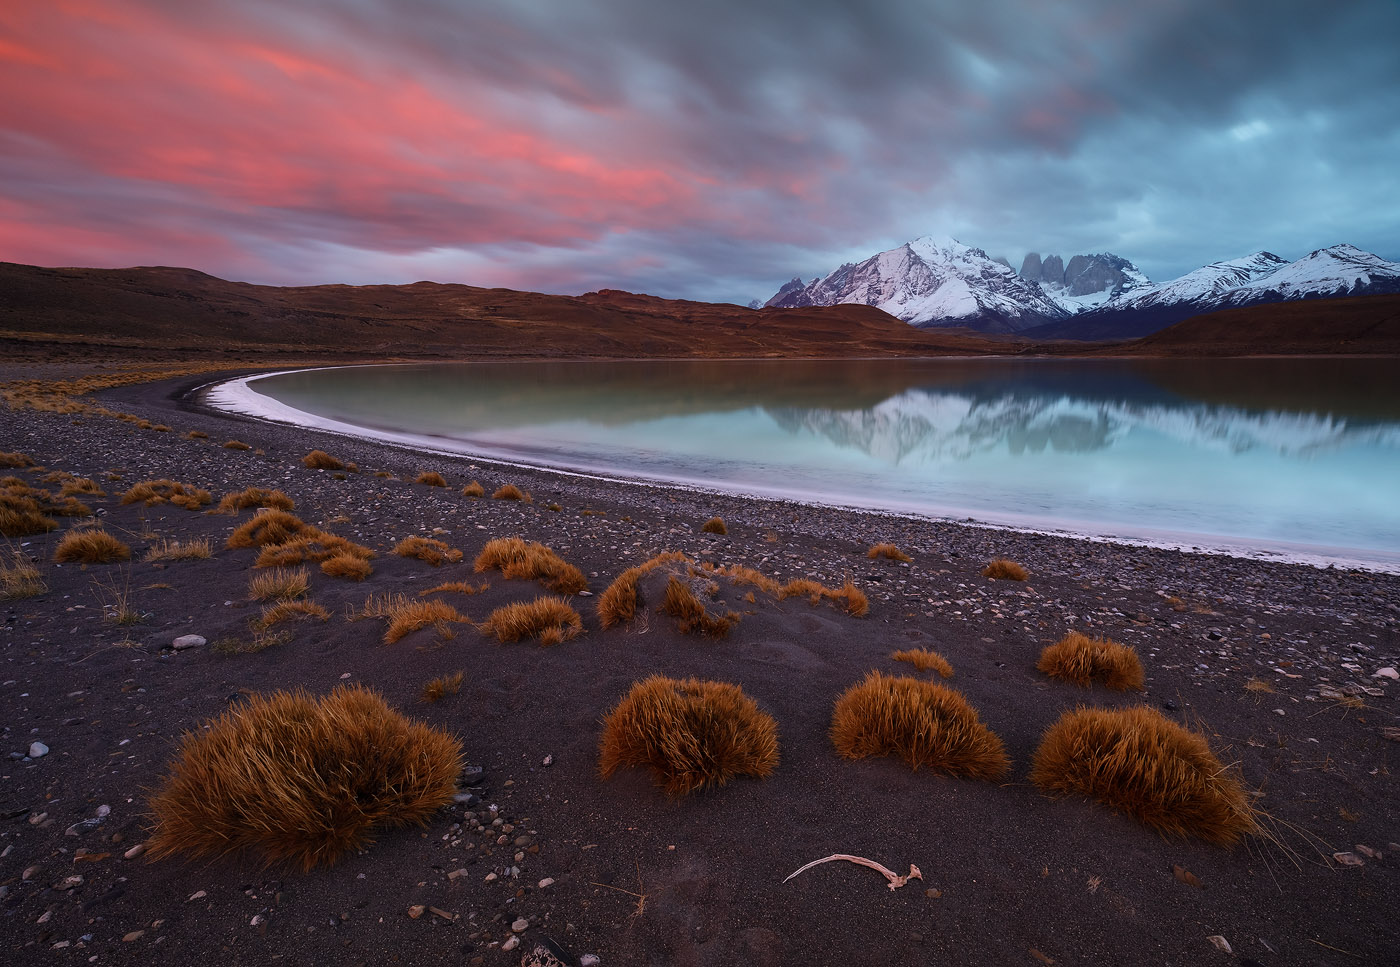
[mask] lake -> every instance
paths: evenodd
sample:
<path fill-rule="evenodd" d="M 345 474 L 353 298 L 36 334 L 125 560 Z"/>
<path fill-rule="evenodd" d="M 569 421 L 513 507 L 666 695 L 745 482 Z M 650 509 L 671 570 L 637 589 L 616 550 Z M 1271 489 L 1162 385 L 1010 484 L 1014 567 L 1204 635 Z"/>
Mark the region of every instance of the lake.
<path fill-rule="evenodd" d="M 318 369 L 250 377 L 213 387 L 204 394 L 209 404 L 305 426 L 320 426 L 422 448 L 615 476 L 671 482 L 737 492 L 1171 544 L 1400 567 L 1400 364 L 1393 360 L 1345 359 L 1155 360 L 941 359 L 936 360 L 527 362 L 391 365 Z"/>

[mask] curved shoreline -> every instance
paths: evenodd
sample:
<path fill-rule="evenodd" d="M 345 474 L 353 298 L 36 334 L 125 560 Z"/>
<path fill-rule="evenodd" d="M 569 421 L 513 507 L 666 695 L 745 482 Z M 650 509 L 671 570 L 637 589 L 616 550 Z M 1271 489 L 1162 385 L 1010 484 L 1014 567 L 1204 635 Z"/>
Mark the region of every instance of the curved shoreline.
<path fill-rule="evenodd" d="M 241 417 L 302 430 L 312 430 L 415 452 L 555 474 L 610 485 L 653 487 L 721 497 L 785 503 L 834 511 L 867 513 L 893 519 L 985 528 L 998 531 L 1141 548 L 1160 549 L 1322 568 L 1337 567 L 1400 575 L 1400 552 L 1332 547 L 1143 528 L 1141 534 L 1127 535 L 1097 531 L 1091 521 L 1043 520 L 1011 513 L 989 518 L 968 510 L 928 511 L 823 498 L 821 494 L 713 486 L 697 480 L 640 473 L 619 473 L 602 468 L 559 465 L 502 451 L 440 446 L 437 438 L 397 432 L 335 420 L 292 407 L 249 386 L 259 380 L 291 373 L 382 364 L 355 364 L 351 367 L 317 366 L 248 373 L 206 381 L 184 391 L 181 398 L 213 413 Z"/>

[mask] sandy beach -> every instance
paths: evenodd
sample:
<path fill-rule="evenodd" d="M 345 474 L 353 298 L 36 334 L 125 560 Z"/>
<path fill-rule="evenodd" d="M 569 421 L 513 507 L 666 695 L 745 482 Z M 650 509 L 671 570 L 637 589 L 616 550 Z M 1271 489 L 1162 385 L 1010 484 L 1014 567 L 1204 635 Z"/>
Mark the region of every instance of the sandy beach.
<path fill-rule="evenodd" d="M 0 929 L 13 964 L 516 964 L 541 936 L 605 964 L 1394 964 L 1394 897 L 1400 894 L 1400 813 L 1395 790 L 1398 682 L 1377 672 L 1400 664 L 1400 576 L 1114 544 L 608 481 L 436 455 L 216 413 L 185 398 L 207 374 L 108 390 L 100 403 L 148 422 L 0 407 L 0 450 L 26 453 L 40 468 L 4 469 L 36 487 L 55 470 L 96 481 L 106 495 L 82 497 L 108 530 L 131 546 L 131 562 L 105 565 L 54 564 L 54 549 L 74 518 L 50 533 L 2 541 L 37 564 L 47 591 L 3 601 Z M 299 687 L 320 695 L 343 683 L 367 684 L 404 713 L 455 734 L 485 779 L 424 827 L 384 832 L 371 848 L 309 873 L 260 865 L 255 856 L 206 863 L 125 855 L 148 837 L 147 797 L 167 770 L 180 738 L 251 693 Z M 1082 797 L 1048 799 L 1026 777 L 1040 735 L 1067 708 L 1142 704 L 1202 732 L 1253 793 L 1269 834 L 1230 849 L 1161 835 Z M 736 683 L 779 723 L 781 764 L 771 776 L 669 800 L 640 769 L 598 778 L 599 721 L 635 682 L 656 673 Z M 1002 783 L 949 778 L 887 758 L 843 761 L 827 739 L 834 699 L 869 671 L 918 675 L 889 654 L 905 647 L 935 648 L 953 665 L 955 686 L 1005 744 L 1013 769 Z M 360 583 L 311 571 L 310 597 L 331 616 L 282 624 L 290 639 L 254 654 L 221 654 L 216 642 L 244 640 L 262 605 L 248 596 L 257 551 L 224 546 L 246 517 L 119 502 L 123 490 L 149 479 L 172 479 L 222 495 L 256 485 L 284 491 L 303 520 L 375 550 L 372 576 Z M 488 540 L 511 535 L 546 544 L 587 576 L 589 593 L 573 597 L 585 633 L 560 645 L 499 644 L 466 622 L 382 645 L 383 622 L 346 618 L 372 594 L 420 594 L 445 581 L 490 585 L 476 594 L 440 594 L 471 620 L 543 592 L 538 583 L 473 573 L 472 561 Z M 719 599 L 742 616 L 726 639 L 685 636 L 650 601 L 632 624 L 602 629 L 596 599 L 619 572 L 664 551 L 681 551 L 700 565 L 747 565 L 779 580 L 853 581 L 870 598 L 867 616 L 722 585 Z M 1147 672 L 1141 694 L 1077 688 L 1038 673 L 1036 657 L 1072 629 L 1135 647 Z M 833 862 L 783 882 L 799 866 L 834 853 L 858 854 L 900 871 L 915 863 L 924 877 L 892 892 L 875 871 Z M 411 535 L 436 537 L 465 556 L 440 567 L 392 554 Z M 146 562 L 153 544 L 207 538 L 209 560 Z M 427 680 L 462 671 L 462 690 L 430 705 L 419 698 Z M 988 580 L 980 571 L 995 556 L 1022 563 L 1029 581 Z M 301 458 L 315 448 L 356 464 L 357 473 L 306 469 Z M 866 557 L 879 542 L 894 543 L 912 563 Z M 531 503 L 489 499 L 505 483 L 529 492 Z M 412 483 L 425 470 L 440 472 L 448 487 Z M 137 620 L 120 625 L 109 618 L 118 599 Z M 700 529 L 715 515 L 728 525 L 724 536 Z M 0 368 L 1 380 L 46 374 Z M 207 644 L 174 650 L 185 634 Z M 488 496 L 461 495 L 474 479 Z"/>

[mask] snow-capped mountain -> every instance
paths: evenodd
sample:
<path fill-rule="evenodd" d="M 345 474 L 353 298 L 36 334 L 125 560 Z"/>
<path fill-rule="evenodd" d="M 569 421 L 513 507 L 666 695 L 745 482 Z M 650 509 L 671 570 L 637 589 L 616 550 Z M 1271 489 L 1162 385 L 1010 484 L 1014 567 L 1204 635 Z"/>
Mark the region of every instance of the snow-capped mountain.
<path fill-rule="evenodd" d="M 987 332 L 1024 332 L 1039 338 L 1104 339 L 1137 337 L 1151 333 L 1195 315 L 1220 309 L 1299 299 L 1400 292 L 1400 266 L 1348 244 L 1333 245 L 1290 263 L 1268 251 L 1212 263 L 1174 280 L 1154 285 L 1132 262 L 1110 253 L 1075 255 L 1066 266 L 1058 255 L 1028 254 L 1018 274 L 1002 259 L 990 259 L 984 251 L 953 239 L 925 236 L 856 264 L 848 264 L 809 284 L 794 278 L 765 304 L 776 307 L 860 303 L 874 305 L 915 326 L 964 326 Z"/>
<path fill-rule="evenodd" d="M 994 260 L 982 250 L 949 238 L 925 236 L 855 264 L 845 264 L 828 275 L 805 285 L 798 278 L 784 286 L 765 304 L 773 308 L 854 303 L 873 305 L 915 326 L 970 326 L 987 332 L 1016 332 L 1065 318 L 1068 314 L 1035 283 L 1021 278 L 1007 263 Z"/>

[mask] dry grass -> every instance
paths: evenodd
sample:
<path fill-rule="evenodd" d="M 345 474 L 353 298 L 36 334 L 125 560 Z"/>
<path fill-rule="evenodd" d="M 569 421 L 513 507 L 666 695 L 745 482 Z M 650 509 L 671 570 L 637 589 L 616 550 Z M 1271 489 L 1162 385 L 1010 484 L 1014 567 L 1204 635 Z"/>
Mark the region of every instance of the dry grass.
<path fill-rule="evenodd" d="M 351 614 L 351 621 L 366 618 L 380 618 L 388 620 L 388 627 L 381 641 L 386 644 L 391 644 L 414 632 L 432 625 L 443 638 L 455 638 L 455 631 L 451 626 L 451 622 L 463 622 L 468 620 L 453 607 L 439 600 L 430 601 L 412 598 L 406 595 L 389 593 L 378 596 L 367 597 L 362 609 Z"/>
<path fill-rule="evenodd" d="M 357 581 L 362 581 L 370 576 L 372 572 L 372 567 L 367 559 L 347 551 L 340 551 L 325 559 L 320 562 L 320 567 L 323 573 L 333 577 Z"/>
<path fill-rule="evenodd" d="M 208 559 L 213 555 L 208 538 L 197 538 L 183 541 L 164 539 L 148 549 L 143 557 L 143 561 L 150 562 L 184 561 Z"/>
<path fill-rule="evenodd" d="M 0 451 L 0 468 L 26 468 L 35 466 L 35 462 L 28 455 L 21 452 L 16 452 Z"/>
<path fill-rule="evenodd" d="M 817 605 L 823 600 L 839 601 L 845 611 L 855 617 L 865 616 L 869 611 L 868 597 L 854 583 L 848 576 L 840 588 L 829 588 L 812 579 L 796 579 L 783 586 L 778 594 L 781 599 L 792 597 L 806 597 L 811 605 Z"/>
<path fill-rule="evenodd" d="M 723 535 L 727 535 L 727 528 L 723 519 L 717 516 L 711 518 L 702 525 L 701 532 Z"/>
<path fill-rule="evenodd" d="M 474 479 L 467 485 L 463 487 L 461 494 L 468 497 L 479 498 L 484 496 L 485 490 L 481 483 Z"/>
<path fill-rule="evenodd" d="M 954 671 L 951 665 L 944 656 L 937 652 L 926 648 L 899 650 L 891 654 L 891 658 L 897 661 L 907 662 L 913 665 L 918 671 L 936 671 L 942 678 L 947 679 L 953 677 Z"/>
<path fill-rule="evenodd" d="M 394 553 L 402 557 L 419 559 L 435 567 L 440 566 L 444 563 L 457 563 L 463 559 L 463 551 L 451 548 L 440 540 L 418 536 L 414 536 L 403 539 L 395 546 Z"/>
<path fill-rule="evenodd" d="M 48 590 L 39 569 L 27 556 L 16 550 L 12 550 L 0 556 L 0 599 L 11 600 L 35 596 Z"/>
<path fill-rule="evenodd" d="M 324 622 L 330 619 L 331 614 L 328 609 L 312 601 L 306 600 L 279 600 L 263 609 L 254 626 L 256 631 L 264 631 L 281 622 L 296 619 L 315 618 Z"/>
<path fill-rule="evenodd" d="M 212 501 L 209 491 L 189 486 L 179 482 L 167 479 L 144 481 L 133 486 L 122 494 L 120 500 L 122 506 L 141 502 L 148 507 L 169 502 L 190 510 L 195 510 Z"/>
<path fill-rule="evenodd" d="M 106 494 L 101 488 L 96 481 L 90 478 L 69 477 L 63 484 L 60 490 L 60 497 L 75 496 L 79 494 L 105 498 Z"/>
<path fill-rule="evenodd" d="M 39 501 L 32 497 L 0 491 L 0 536 L 15 538 L 44 533 L 57 529 L 59 524 L 44 512 Z"/>
<path fill-rule="evenodd" d="M 1244 690 L 1252 694 L 1272 694 L 1277 691 L 1269 681 L 1256 677 L 1252 677 L 1244 684 Z"/>
<path fill-rule="evenodd" d="M 295 509 L 295 502 L 282 491 L 257 487 L 248 487 L 242 491 L 230 493 L 223 497 L 217 507 L 216 512 L 222 514 L 234 514 L 241 510 L 249 508 L 269 508 L 289 512 Z"/>
<path fill-rule="evenodd" d="M 439 473 L 435 471 L 420 472 L 414 483 L 430 486 L 445 488 L 449 485 L 444 477 Z"/>
<path fill-rule="evenodd" d="M 103 564 L 128 560 L 131 554 L 130 547 L 101 528 L 87 528 L 68 531 L 60 541 L 54 553 L 54 561 L 61 563 Z"/>
<path fill-rule="evenodd" d="M 223 443 L 223 448 L 234 450 L 245 451 L 252 449 L 251 446 L 241 441 L 235 440 L 230 440 Z"/>
<path fill-rule="evenodd" d="M 191 440 L 202 439 L 208 439 L 208 435 L 206 432 L 199 430 L 191 430 L 186 434 L 186 438 Z"/>
<path fill-rule="evenodd" d="M 848 688 L 836 701 L 830 732 L 832 742 L 843 757 L 855 759 L 871 756 L 899 755 L 914 770 L 925 767 L 956 775 L 997 781 L 1009 772 L 1010 762 L 1000 739 L 980 722 L 977 712 L 959 692 L 946 686 L 906 676 L 891 677 L 872 670 L 862 682 Z"/>
<path fill-rule="evenodd" d="M 140 623 L 144 617 L 143 613 L 132 605 L 129 568 L 121 577 L 120 584 L 116 575 L 111 576 L 105 584 L 100 580 L 94 580 L 93 585 L 95 593 L 101 604 L 104 618 L 122 626 L 127 626 Z"/>
<path fill-rule="evenodd" d="M 605 716 L 598 768 L 603 779 L 610 778 L 620 767 L 648 766 L 658 784 L 669 796 L 680 796 L 712 786 L 722 786 L 739 775 L 770 776 L 779 763 L 777 723 L 735 684 L 690 678 L 683 680 L 654 676 L 633 685 L 628 694 Z"/>
<path fill-rule="evenodd" d="M 685 563 L 690 560 L 681 552 L 673 551 L 659 554 L 640 565 L 624 570 L 600 596 L 596 608 L 601 626 L 605 629 L 633 619 L 641 602 L 638 582 L 641 577 L 655 569 L 671 563 Z"/>
<path fill-rule="evenodd" d="M 490 585 L 486 582 L 476 586 L 460 581 L 445 582 L 422 592 L 423 595 L 435 593 L 453 592 L 468 595 L 479 594 L 489 589 Z"/>
<path fill-rule="evenodd" d="M 899 549 L 896 545 L 889 543 L 878 543 L 867 550 L 867 558 L 872 559 L 884 558 L 902 562 L 912 562 L 913 558 Z"/>
<path fill-rule="evenodd" d="M 666 614 L 676 619 L 678 631 L 684 634 L 698 633 L 717 638 L 725 638 L 739 617 L 731 612 L 723 615 L 710 613 L 690 584 L 671 574 L 668 580 L 661 609 Z"/>
<path fill-rule="evenodd" d="M 1090 638 L 1078 632 L 1071 631 L 1055 644 L 1044 648 L 1036 667 L 1046 675 L 1086 687 L 1096 681 L 1114 690 L 1142 690 L 1144 682 L 1144 672 L 1135 649 L 1106 638 Z"/>
<path fill-rule="evenodd" d="M 255 567 L 287 567 L 307 562 L 324 563 L 337 557 L 353 557 L 366 564 L 375 554 L 370 549 L 316 528 L 311 528 L 308 532 L 279 544 L 264 546 L 254 564 Z M 359 573 L 368 574 L 362 568 L 344 568 L 347 577 Z M 327 574 L 333 573 L 323 567 Z"/>
<path fill-rule="evenodd" d="M 1083 794 L 1133 816 L 1165 835 L 1194 836 L 1219 845 L 1231 845 L 1244 835 L 1257 834 L 1260 830 L 1248 795 L 1237 778 L 1215 757 L 1204 737 L 1173 722 L 1149 706 L 1113 710 L 1082 707 L 1065 713 L 1046 731 L 1033 759 L 1032 781 L 1046 793 Z"/>
<path fill-rule="evenodd" d="M 294 570 L 280 569 L 254 574 L 249 582 L 249 597 L 254 600 L 289 600 L 303 597 L 310 591 L 309 574 L 305 568 L 299 568 Z"/>
<path fill-rule="evenodd" d="M 994 579 L 1002 579 L 1018 581 L 1026 581 L 1029 575 L 1025 568 L 1016 562 L 1003 558 L 995 558 L 982 571 L 982 576 Z"/>
<path fill-rule="evenodd" d="M 581 634 L 583 628 L 581 616 L 562 599 L 549 596 L 541 596 L 530 602 L 516 602 L 493 610 L 479 627 L 483 633 L 494 636 L 499 642 L 515 642 L 535 637 L 543 645 L 557 644 Z"/>
<path fill-rule="evenodd" d="M 293 640 L 292 632 L 286 630 L 274 632 L 254 630 L 247 640 L 230 637 L 220 638 L 211 643 L 210 648 L 213 652 L 222 656 L 228 656 L 258 653 L 269 648 L 286 644 Z"/>
<path fill-rule="evenodd" d="M 284 543 L 315 529 L 298 518 L 284 510 L 274 509 L 265 509 L 256 514 L 233 531 L 226 544 L 229 549 L 262 547 Z"/>
<path fill-rule="evenodd" d="M 309 469 L 323 469 L 337 471 L 346 469 L 344 462 L 319 449 L 314 449 L 302 458 L 303 465 Z"/>
<path fill-rule="evenodd" d="M 463 762 L 461 744 L 452 736 L 406 718 L 389 707 L 376 692 L 358 687 L 340 687 L 319 700 L 299 691 L 258 695 L 183 737 L 176 762 L 149 804 L 155 827 L 146 848 L 155 859 L 181 853 L 197 859 L 211 859 L 234 852 L 255 851 L 270 863 L 288 863 L 306 869 L 333 863 L 346 852 L 367 847 L 376 828 L 422 824 L 451 800 Z"/>
<path fill-rule="evenodd" d="M 736 564 L 724 567 L 720 567 L 715 570 L 716 574 L 726 577 L 734 583 L 740 585 L 751 585 L 773 596 L 780 596 L 782 592 L 782 586 L 775 580 L 750 567 Z"/>
<path fill-rule="evenodd" d="M 460 691 L 464 678 L 464 672 L 458 671 L 452 675 L 435 677 L 424 685 L 421 694 L 422 701 L 429 703 L 436 703 L 449 694 L 456 694 Z"/>
<path fill-rule="evenodd" d="M 532 502 L 531 495 L 512 484 L 504 484 L 495 491 L 492 495 L 493 499 L 501 500 L 522 501 L 527 503 Z"/>
<path fill-rule="evenodd" d="M 489 570 L 500 570 L 506 579 L 539 580 L 549 590 L 562 594 L 574 594 L 587 589 L 587 582 L 581 571 L 566 562 L 547 546 L 515 537 L 493 539 L 487 543 L 474 561 L 474 570 L 479 573 Z"/>

